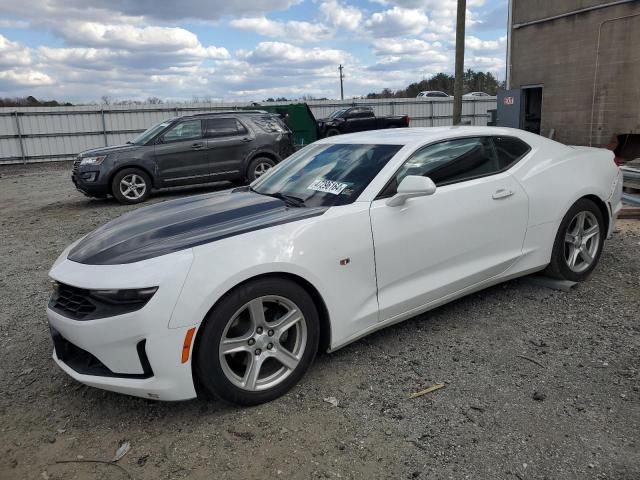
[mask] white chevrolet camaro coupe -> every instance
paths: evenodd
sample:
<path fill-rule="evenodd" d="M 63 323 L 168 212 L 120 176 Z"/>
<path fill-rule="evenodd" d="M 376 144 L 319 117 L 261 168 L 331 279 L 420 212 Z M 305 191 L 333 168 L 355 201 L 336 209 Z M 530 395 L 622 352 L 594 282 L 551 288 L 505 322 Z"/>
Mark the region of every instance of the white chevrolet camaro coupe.
<path fill-rule="evenodd" d="M 49 271 L 55 287 L 47 311 L 54 343 L 54 361 L 73 378 L 88 385 L 152 399 L 179 400 L 207 394 L 248 406 L 271 400 L 290 390 L 308 369 L 319 349 L 332 351 L 370 333 L 480 289 L 539 270 L 570 281 L 583 281 L 593 272 L 621 205 L 622 178 L 608 150 L 567 146 L 525 131 L 492 127 L 441 127 L 383 130 L 332 137 L 310 144 L 246 187 L 178 199 L 142 208 L 109 222 L 68 247 Z"/>

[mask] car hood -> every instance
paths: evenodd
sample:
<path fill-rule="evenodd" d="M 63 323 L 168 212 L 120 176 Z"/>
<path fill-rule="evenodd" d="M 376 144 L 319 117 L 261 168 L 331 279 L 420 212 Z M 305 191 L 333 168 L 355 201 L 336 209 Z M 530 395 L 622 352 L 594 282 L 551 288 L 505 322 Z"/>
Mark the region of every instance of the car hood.
<path fill-rule="evenodd" d="M 132 263 L 208 243 L 232 236 L 320 215 L 326 211 L 328 207 L 312 208 L 290 208 L 282 200 L 262 195 L 241 188 L 233 190 L 189 197 L 161 203 L 140 209 L 115 219 L 89 234 L 70 250 L 67 258 L 78 263 L 97 265 L 108 265 Z"/>
<path fill-rule="evenodd" d="M 141 147 L 140 145 L 126 144 L 125 145 L 121 145 L 92 149 L 81 152 L 78 156 L 83 157 L 95 156 L 111 154 L 116 153 L 127 152 L 139 149 Z"/>

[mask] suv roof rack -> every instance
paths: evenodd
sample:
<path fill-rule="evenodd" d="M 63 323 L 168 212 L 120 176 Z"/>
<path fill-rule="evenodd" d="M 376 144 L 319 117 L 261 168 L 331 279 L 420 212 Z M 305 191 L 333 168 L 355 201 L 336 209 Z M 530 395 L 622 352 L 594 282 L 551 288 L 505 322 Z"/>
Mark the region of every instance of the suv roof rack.
<path fill-rule="evenodd" d="M 222 111 L 214 111 L 202 113 L 191 114 L 187 114 L 179 117 L 179 118 L 190 117 L 196 117 L 216 115 L 242 114 L 270 114 L 269 112 L 262 110 L 226 110 Z"/>

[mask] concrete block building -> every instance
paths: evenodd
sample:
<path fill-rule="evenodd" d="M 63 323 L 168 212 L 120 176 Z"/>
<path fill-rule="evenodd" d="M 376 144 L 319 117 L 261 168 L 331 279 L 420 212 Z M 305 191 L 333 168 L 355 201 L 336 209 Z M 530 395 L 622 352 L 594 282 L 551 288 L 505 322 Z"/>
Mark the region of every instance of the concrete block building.
<path fill-rule="evenodd" d="M 549 136 L 568 144 L 616 147 L 615 143 L 626 143 L 626 147 L 640 146 L 637 136 L 640 132 L 640 0 L 510 0 L 507 63 L 507 91 L 499 97 L 498 122 L 503 125 L 508 124 Z"/>

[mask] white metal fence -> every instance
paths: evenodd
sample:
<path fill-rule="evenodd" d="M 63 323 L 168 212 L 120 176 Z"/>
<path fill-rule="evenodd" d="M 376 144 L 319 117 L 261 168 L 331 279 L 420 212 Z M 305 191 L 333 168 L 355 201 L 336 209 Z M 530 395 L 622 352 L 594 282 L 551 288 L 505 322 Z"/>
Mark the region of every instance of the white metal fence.
<path fill-rule="evenodd" d="M 39 162 L 71 159 L 81 151 L 104 146 L 122 144 L 147 128 L 170 117 L 220 110 L 227 110 L 248 106 L 240 103 L 201 103 L 197 104 L 182 104 L 52 107 L 0 108 L 0 164 Z M 334 111 L 345 106 L 360 105 L 373 107 L 377 115 L 410 115 L 410 126 L 443 126 L 452 124 L 453 99 L 432 98 L 427 100 L 407 99 L 397 99 L 326 101 L 308 101 L 315 118 L 324 118 Z M 488 120 L 488 110 L 497 108 L 495 97 L 463 100 L 463 122 L 474 125 L 486 125 Z M 262 105 L 283 105 L 291 102 L 273 102 Z"/>

